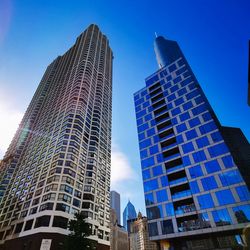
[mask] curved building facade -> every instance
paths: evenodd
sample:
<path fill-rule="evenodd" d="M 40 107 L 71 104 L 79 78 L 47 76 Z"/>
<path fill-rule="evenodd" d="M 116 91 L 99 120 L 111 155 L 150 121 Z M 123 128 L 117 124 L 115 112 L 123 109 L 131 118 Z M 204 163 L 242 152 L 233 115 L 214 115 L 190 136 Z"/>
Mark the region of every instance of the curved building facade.
<path fill-rule="evenodd" d="M 50 235 L 67 235 L 67 221 L 73 218 L 75 212 L 82 212 L 86 217 L 87 222 L 91 225 L 93 234 L 91 238 L 104 248 L 109 245 L 109 212 L 110 202 L 109 198 L 110 188 L 112 91 L 112 65 L 113 55 L 107 38 L 101 32 L 96 25 L 90 25 L 77 39 L 74 45 L 63 55 L 56 58 L 48 67 L 42 79 L 1 164 L 0 240 L 2 244 L 9 245 L 16 241 L 15 249 L 23 249 L 23 244 L 31 244 L 31 249 L 39 249 L 33 247 L 36 243 L 28 236 L 38 235 L 39 241 L 46 233 L 46 239 L 50 239 Z M 52 249 L 58 249 L 56 244 L 62 245 L 62 242 L 57 242 L 52 240 Z M 21 243 L 19 239 L 24 239 Z M 29 243 L 25 242 L 25 238 Z"/>

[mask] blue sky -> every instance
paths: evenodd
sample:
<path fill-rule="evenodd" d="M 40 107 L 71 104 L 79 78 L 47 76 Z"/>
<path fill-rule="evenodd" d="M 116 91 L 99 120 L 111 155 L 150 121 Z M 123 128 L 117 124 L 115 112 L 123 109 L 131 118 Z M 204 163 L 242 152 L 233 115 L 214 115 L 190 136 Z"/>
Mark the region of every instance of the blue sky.
<path fill-rule="evenodd" d="M 134 108 L 133 103 L 133 93 L 143 87 L 145 78 L 157 70 L 157 66 L 153 49 L 154 33 L 178 41 L 181 48 L 217 115 L 223 125 L 240 127 L 250 140 L 250 109 L 247 105 L 247 86 L 248 40 L 250 36 L 250 2 L 246 0 L 181 0 L 177 1 L 167 0 L 152 1 L 146 0 L 142 1 L 52 0 L 15 0 L 1 0 L 0 5 L 0 116 L 1 121 L 0 130 L 0 149 L 1 157 L 12 137 L 20 118 L 26 109 L 48 64 L 58 55 L 63 53 L 74 43 L 77 36 L 91 23 L 96 23 L 108 37 L 114 53 L 113 98 L 113 176 L 112 187 L 122 194 L 122 209 L 129 198 L 136 208 L 145 213 Z"/>

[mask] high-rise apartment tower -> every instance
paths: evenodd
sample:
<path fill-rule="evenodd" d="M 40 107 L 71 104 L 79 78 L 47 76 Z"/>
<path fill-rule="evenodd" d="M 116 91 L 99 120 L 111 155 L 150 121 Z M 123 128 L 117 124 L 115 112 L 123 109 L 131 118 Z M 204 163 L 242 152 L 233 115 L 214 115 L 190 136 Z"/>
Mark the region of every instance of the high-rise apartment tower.
<path fill-rule="evenodd" d="M 82 212 L 91 226 L 94 235 L 90 237 L 98 243 L 98 249 L 108 249 L 109 243 L 109 230 L 111 140 L 112 83 L 112 63 L 113 55 L 107 39 L 96 25 L 90 25 L 77 39 L 74 45 L 63 55 L 56 58 L 48 67 L 41 81 L 1 164 L 0 237 L 2 246 L 6 249 L 40 249 L 41 239 L 48 239 L 51 244 L 51 249 L 61 249 L 63 244 L 63 236 L 68 234 L 67 225 L 68 220 L 73 218 L 75 212 Z"/>
<path fill-rule="evenodd" d="M 241 236 L 242 230 L 250 221 L 250 195 L 246 183 L 250 179 L 241 173 L 249 172 L 248 156 L 243 157 L 249 144 L 244 140 L 245 145 L 238 150 L 241 154 L 237 156 L 236 141 L 243 137 L 233 136 L 235 130 L 240 135 L 239 129 L 227 128 L 221 126 L 181 50 L 175 41 L 167 40 L 162 37 L 157 37 L 155 41 L 155 52 L 160 69 L 146 79 L 146 86 L 134 94 L 143 180 L 150 239 L 157 242 L 161 249 L 188 249 L 234 249 L 240 245 L 242 240 Z"/>

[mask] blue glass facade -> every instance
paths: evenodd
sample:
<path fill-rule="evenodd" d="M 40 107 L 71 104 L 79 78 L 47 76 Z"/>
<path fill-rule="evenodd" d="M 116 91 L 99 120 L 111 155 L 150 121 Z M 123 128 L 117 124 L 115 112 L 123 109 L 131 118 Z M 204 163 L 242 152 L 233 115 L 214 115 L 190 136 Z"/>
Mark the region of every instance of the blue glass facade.
<path fill-rule="evenodd" d="M 186 233 L 196 230 L 199 235 L 206 229 L 206 233 L 212 232 L 218 228 L 228 231 L 243 228 L 249 220 L 249 213 L 250 195 L 245 183 L 220 132 L 220 124 L 206 98 L 181 51 L 176 43 L 166 43 L 165 53 L 167 49 L 171 50 L 171 44 L 174 44 L 174 48 L 169 59 L 158 54 L 157 58 L 165 58 L 159 64 L 162 68 L 146 79 L 146 87 L 135 93 L 134 96 L 142 171 L 150 237 L 154 240 L 165 238 L 181 237 Z M 221 228 L 222 225 L 230 225 L 226 228 Z M 161 47 L 156 53 L 161 53 Z"/>
<path fill-rule="evenodd" d="M 123 212 L 123 225 L 128 232 L 128 220 L 136 219 L 137 217 L 136 211 L 134 205 L 129 201 Z M 145 199 L 147 199 L 146 197 L 145 195 Z M 150 199 L 150 197 L 147 198 Z"/>

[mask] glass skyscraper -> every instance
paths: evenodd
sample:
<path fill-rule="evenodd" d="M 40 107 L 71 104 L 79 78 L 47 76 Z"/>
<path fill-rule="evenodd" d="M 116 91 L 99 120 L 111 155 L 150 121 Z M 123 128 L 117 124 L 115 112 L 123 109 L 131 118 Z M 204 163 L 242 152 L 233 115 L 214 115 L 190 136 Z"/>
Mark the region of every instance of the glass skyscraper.
<path fill-rule="evenodd" d="M 129 226 L 128 225 L 128 221 L 132 219 L 136 219 L 137 218 L 137 214 L 134 206 L 129 200 L 127 204 L 127 205 L 124 210 L 123 213 L 123 224 L 124 228 L 128 231 Z"/>
<path fill-rule="evenodd" d="M 160 36 L 155 39 L 155 53 L 160 69 L 153 74 L 146 78 L 146 86 L 134 94 L 142 173 L 150 238 L 155 241 L 164 249 L 232 249 L 241 243 L 242 230 L 250 221 L 250 195 L 246 183 L 250 179 L 242 174 L 248 172 L 250 168 L 246 156 L 243 164 L 235 165 L 236 151 L 232 154 L 234 140 L 240 140 L 233 136 L 235 129 L 222 127 L 204 94 L 189 65 L 176 41 L 167 40 Z M 249 148 L 249 143 L 245 141 L 246 146 L 240 151 L 246 155 L 246 148 Z M 238 155 L 237 163 L 244 157 Z"/>
<path fill-rule="evenodd" d="M 1 164 L 1 170 L 0 236 L 0 249 L 40 249 L 42 239 L 52 240 L 51 249 L 62 249 L 65 236 L 69 233 L 67 226 L 68 220 L 73 219 L 75 212 L 82 212 L 91 226 L 93 235 L 90 237 L 99 244 L 97 249 L 109 249 L 110 168 L 111 160 L 111 132 L 112 98 L 112 65 L 113 55 L 107 38 L 101 32 L 96 25 L 90 25 L 76 40 L 75 44 L 63 55 L 56 58 L 48 67 L 41 81 Z"/>

